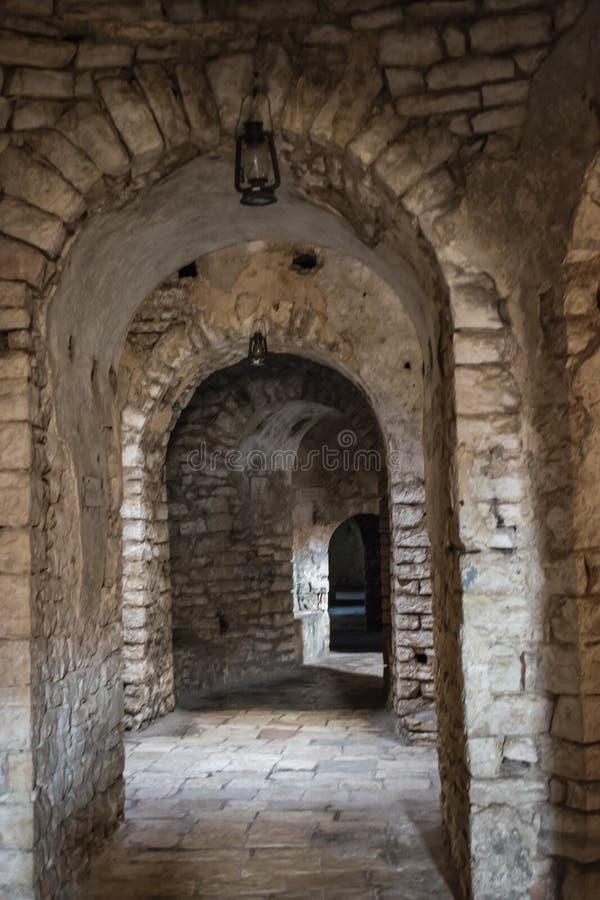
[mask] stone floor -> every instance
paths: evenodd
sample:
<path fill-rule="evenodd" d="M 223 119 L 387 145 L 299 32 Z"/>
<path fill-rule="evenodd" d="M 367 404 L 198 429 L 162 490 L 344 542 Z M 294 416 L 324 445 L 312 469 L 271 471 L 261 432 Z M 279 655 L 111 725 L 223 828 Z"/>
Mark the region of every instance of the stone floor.
<path fill-rule="evenodd" d="M 424 900 L 454 897 L 440 821 L 435 751 L 428 747 L 406 747 L 394 736 L 387 713 L 382 710 L 381 657 L 377 654 L 332 654 L 321 664 L 248 686 L 198 697 L 194 709 L 178 710 L 146 730 L 131 734 L 127 742 L 126 819 L 96 859 L 83 897 L 119 900 L 198 897 L 207 898 L 297 898 L 301 900 L 364 898 Z"/>

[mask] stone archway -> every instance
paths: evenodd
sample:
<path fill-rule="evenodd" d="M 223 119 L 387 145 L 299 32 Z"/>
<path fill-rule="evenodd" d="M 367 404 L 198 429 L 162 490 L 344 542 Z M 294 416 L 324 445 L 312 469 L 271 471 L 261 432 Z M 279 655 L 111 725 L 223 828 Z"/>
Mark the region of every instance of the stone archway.
<path fill-rule="evenodd" d="M 33 38 L 16 18 L 7 65 L 28 65 L 33 51 L 77 97 L 43 103 L 3 99 L 2 114 L 11 111 L 11 146 L 1 158 L 2 186 L 10 200 L 4 204 L 2 252 L 10 341 L 6 365 L 16 410 L 11 485 L 6 482 L 5 575 L 22 604 L 31 599 L 32 618 L 16 613 L 5 635 L 22 677 L 9 684 L 10 710 L 27 724 L 7 743 L 7 754 L 26 759 L 38 789 L 36 870 L 48 891 L 80 865 L 73 848 L 113 819 L 120 802 L 118 577 L 119 455 L 113 435 L 119 426 L 113 397 L 120 347 L 137 305 L 174 267 L 226 241 L 282 236 L 281 223 L 263 218 L 261 232 L 229 202 L 229 165 L 182 162 L 208 148 L 217 155 L 221 122 L 228 141 L 234 109 L 229 97 L 244 91 L 243 76 L 229 89 L 225 56 L 239 55 L 240 73 L 251 74 L 251 54 L 240 53 L 257 39 L 253 24 L 173 24 L 148 30 L 128 21 L 117 45 L 71 40 L 82 20 L 72 3 L 52 18 L 58 32 L 37 23 Z M 399 88 L 393 60 L 397 39 L 378 18 L 328 22 L 293 38 L 302 47 L 302 77 L 296 78 L 278 38 L 260 50 L 268 57 L 277 116 L 282 115 L 295 184 L 315 201 L 326 203 L 354 222 L 362 243 L 333 216 L 290 223 L 287 237 L 327 243 L 344 232 L 339 248 L 370 261 L 412 306 L 431 384 L 428 419 L 438 425 L 426 439 L 439 537 L 434 543 L 434 592 L 443 608 L 440 656 L 465 662 L 475 890 L 481 892 L 499 876 L 505 886 L 546 877 L 547 851 L 538 847 L 537 800 L 529 799 L 527 780 L 513 770 L 509 787 L 501 779 L 501 762 L 538 763 L 537 741 L 547 730 L 547 711 L 540 687 L 519 682 L 520 654 L 506 654 L 507 680 L 495 694 L 487 625 L 492 619 L 509 646 L 516 639 L 504 614 L 493 620 L 494 609 L 508 609 L 534 633 L 540 617 L 524 600 L 530 595 L 521 575 L 529 562 L 530 534 L 522 526 L 527 480 L 520 465 L 519 389 L 513 377 L 516 347 L 505 301 L 513 286 L 502 266 L 480 249 L 488 232 L 462 213 L 460 186 L 473 158 L 482 161 L 466 192 L 480 197 L 488 169 L 500 161 L 491 183 L 504 185 L 501 156 L 514 154 L 529 78 L 558 34 L 576 19 L 578 4 L 551 19 L 547 10 L 524 31 L 518 23 L 496 44 L 490 21 L 458 23 L 475 37 L 469 52 L 489 55 L 482 77 L 486 79 L 493 63 L 517 82 L 518 104 L 507 104 L 493 84 L 477 94 L 477 111 L 430 123 L 426 117 L 447 107 L 443 81 L 399 105 L 419 123 L 397 117 L 385 92 Z M 463 731 L 451 712 L 462 707 L 462 675 L 442 666 L 441 718 L 447 721 L 445 784 L 461 785 L 446 792 L 445 807 L 457 859 L 465 873 L 468 846 Z M 519 810 L 518 852 L 533 865 L 520 869 L 499 850 L 488 875 L 487 861 L 498 819 L 494 804 L 511 823 Z M 12 849 L 23 884 L 32 881 L 33 808 L 16 786 L 11 792 L 13 813 L 26 822 L 24 844 Z M 420 22 L 420 50 L 445 56 L 461 37 Z M 186 62 L 190 33 L 195 47 L 210 55 L 210 91 L 203 70 Z M 11 73 L 11 95 L 36 93 L 32 73 Z M 452 339 L 457 363 L 458 456 L 454 456 Z M 89 32 L 101 43 L 116 32 L 103 10 Z M 96 800 L 88 806 L 84 790 L 68 792 L 68 784 L 84 784 L 95 770 Z M 192 195 L 207 201 L 211 239 L 203 244 L 202 218 Z M 75 715 L 71 726 L 57 712 L 56 695 L 64 692 Z M 439 78 L 474 60 L 434 62 Z M 461 638 L 461 592 L 454 573 L 462 569 L 467 626 Z M 169 81 L 175 64 L 187 119 Z M 53 297 L 49 327 L 50 367 L 46 350 L 46 307 Z M 139 87 L 132 81 L 134 48 L 139 52 Z M 120 71 L 115 77 L 101 77 L 107 59 Z M 82 746 L 100 747 L 100 754 L 84 760 Z M 286 208 L 308 212 L 311 206 L 293 199 Z M 489 718 L 477 703 L 483 695 L 495 715 Z M 134 109 L 136 126 L 130 130 L 124 108 Z M 457 461 L 456 498 L 448 473 Z M 86 204 L 94 221 L 79 229 Z M 357 53 L 350 62 L 343 48 L 357 42 Z M 33 753 L 43 735 L 51 751 Z M 380 96 L 383 69 L 390 83 Z M 380 66 L 370 63 L 376 42 Z M 485 94 L 492 110 L 478 110 Z M 101 212 L 127 202 L 122 212 Z M 31 309 L 31 291 L 42 298 Z M 499 446 L 507 456 L 497 466 Z M 69 67 L 77 52 L 77 74 Z M 156 185 L 174 167 L 179 171 Z"/>

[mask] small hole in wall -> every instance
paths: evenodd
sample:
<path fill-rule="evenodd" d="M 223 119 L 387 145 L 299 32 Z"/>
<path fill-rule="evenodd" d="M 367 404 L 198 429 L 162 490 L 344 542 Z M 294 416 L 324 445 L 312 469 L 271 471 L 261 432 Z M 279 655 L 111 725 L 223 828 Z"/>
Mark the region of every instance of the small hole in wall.
<path fill-rule="evenodd" d="M 75 346 L 74 345 L 74 338 L 70 334 L 68 342 L 68 357 L 70 362 L 72 363 L 74 359 Z"/>
<path fill-rule="evenodd" d="M 305 252 L 296 254 L 292 258 L 292 269 L 300 274 L 305 274 L 316 268 L 318 263 L 316 255 L 314 252 Z"/>
<path fill-rule="evenodd" d="M 600 310 L 600 287 L 599 287 L 596 294 L 596 304 L 598 309 Z"/>
<path fill-rule="evenodd" d="M 415 654 L 415 661 L 421 664 L 426 664 L 428 660 L 427 655 L 428 654 L 420 652 Z"/>
<path fill-rule="evenodd" d="M 195 262 L 191 262 L 178 270 L 178 274 L 179 278 L 195 278 L 197 275 L 197 267 Z"/>
<path fill-rule="evenodd" d="M 220 635 L 225 635 L 229 629 L 229 623 L 225 615 L 219 612 L 216 617 L 217 617 L 219 625 L 219 629 Z"/>
<path fill-rule="evenodd" d="M 404 367 L 405 370 L 411 370 L 412 368 L 410 361 L 406 361 L 408 362 L 405 362 Z"/>

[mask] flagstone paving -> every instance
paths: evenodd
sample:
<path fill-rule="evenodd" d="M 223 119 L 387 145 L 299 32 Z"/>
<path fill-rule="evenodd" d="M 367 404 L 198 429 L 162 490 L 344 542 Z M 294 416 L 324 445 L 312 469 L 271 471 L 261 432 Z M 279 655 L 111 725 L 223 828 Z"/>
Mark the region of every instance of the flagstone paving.
<path fill-rule="evenodd" d="M 192 709 L 176 710 L 146 730 L 130 734 L 127 741 L 125 820 L 94 861 L 90 880 L 81 893 L 88 900 L 158 900 L 162 898 L 283 898 L 303 900 L 342 900 L 346 898 L 433 900 L 455 896 L 440 819 L 435 749 L 402 745 L 382 704 L 381 656 L 377 654 L 331 654 L 319 665 L 307 666 L 284 677 L 266 677 L 262 682 L 198 696 Z"/>

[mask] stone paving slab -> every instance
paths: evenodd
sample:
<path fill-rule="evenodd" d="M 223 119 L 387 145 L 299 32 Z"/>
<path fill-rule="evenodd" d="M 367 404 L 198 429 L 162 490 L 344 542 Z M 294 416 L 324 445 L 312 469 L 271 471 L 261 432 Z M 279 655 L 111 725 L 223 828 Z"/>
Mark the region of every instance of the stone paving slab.
<path fill-rule="evenodd" d="M 439 811 L 439 783 L 434 749 L 407 747 L 394 735 L 390 720 L 378 709 L 382 694 L 376 677 L 380 663 L 376 654 L 331 654 L 323 667 L 310 666 L 306 684 L 297 678 L 225 692 L 200 698 L 197 709 L 176 711 L 128 740 L 126 772 L 126 819 L 93 862 L 91 877 L 82 890 L 83 900 L 156 900 L 178 897 L 326 900 L 401 898 L 405 900 L 446 900 L 453 897 L 453 883 Z M 318 691 L 318 710 L 311 706 Z"/>

